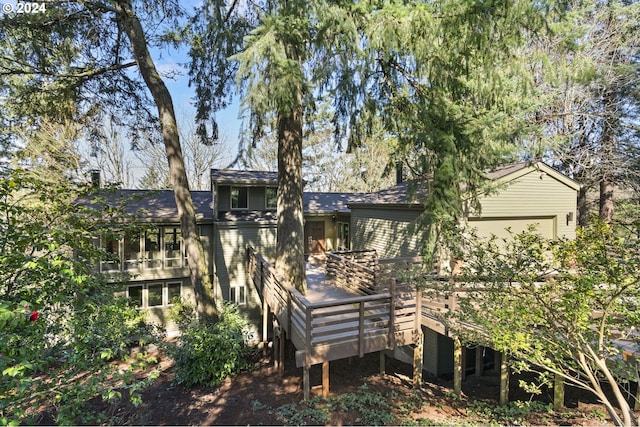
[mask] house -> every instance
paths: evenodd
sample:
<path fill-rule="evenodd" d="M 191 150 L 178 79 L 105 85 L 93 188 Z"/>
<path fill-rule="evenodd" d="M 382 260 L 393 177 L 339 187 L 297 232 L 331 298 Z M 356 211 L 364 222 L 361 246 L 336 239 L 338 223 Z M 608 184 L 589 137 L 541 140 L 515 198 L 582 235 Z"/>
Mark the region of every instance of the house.
<path fill-rule="evenodd" d="M 508 237 L 507 227 L 514 233 L 522 232 L 531 224 L 536 225 L 538 233 L 547 238 L 575 237 L 578 184 L 574 181 L 542 162 L 523 162 L 499 168 L 489 172 L 488 176 L 493 182 L 495 191 L 480 197 L 480 211 L 475 211 L 468 207 L 468 226 L 477 230 L 478 236 L 489 236 Z M 360 200 L 347 204 L 351 212 L 352 250 L 375 249 L 381 258 L 393 258 L 419 255 L 423 235 L 419 225 L 419 218 L 425 209 L 414 194 L 420 194 L 420 188 L 412 190 L 409 182 L 400 182 L 396 186 L 374 193 Z"/>
<path fill-rule="evenodd" d="M 256 291 L 249 283 L 246 262 L 247 246 L 251 245 L 269 259 L 275 259 L 276 237 L 276 204 L 277 172 L 224 170 L 213 169 L 211 173 L 211 191 L 192 191 L 192 197 L 196 210 L 197 222 L 212 281 L 214 297 L 220 301 L 230 301 L 239 305 L 252 324 L 259 325 L 261 305 Z M 99 244 L 113 255 L 112 259 L 99 262 L 96 268 L 112 277 L 113 281 L 120 281 L 123 273 L 127 273 L 126 284 L 118 294 L 132 299 L 140 307 L 147 310 L 150 321 L 163 325 L 170 333 L 178 328 L 169 319 L 169 311 L 175 297 L 194 300 L 188 265 L 180 233 L 179 217 L 172 190 L 119 190 L 108 197 L 114 204 L 119 200 L 126 200 L 126 213 L 137 216 L 144 227 L 144 231 L 131 236 L 99 237 Z M 307 255 L 350 248 L 350 218 L 347 204 L 360 198 L 360 194 L 328 193 L 304 193 L 305 238 Z"/>
<path fill-rule="evenodd" d="M 216 292 L 223 300 L 232 301 L 243 307 L 252 323 L 259 325 L 261 308 L 259 296 L 253 286 L 249 286 L 249 278 L 246 265 L 247 257 L 246 249 L 250 245 L 268 259 L 275 260 L 276 238 L 276 208 L 277 172 L 222 170 L 213 169 L 211 175 L 213 202 L 213 281 Z M 305 251 L 307 255 L 348 248 L 350 244 L 350 218 L 347 204 L 360 198 L 359 194 L 305 192 L 303 196 Z"/>
<path fill-rule="evenodd" d="M 169 321 L 169 311 L 175 298 L 181 298 L 193 301 L 193 289 L 190 282 L 190 273 L 182 239 L 178 213 L 172 190 L 118 190 L 106 195 L 106 202 L 115 205 L 123 202 L 127 213 L 135 216 L 140 223 L 141 231 L 120 236 L 96 236 L 96 243 L 112 255 L 111 259 L 98 261 L 96 268 L 116 282 L 122 282 L 123 273 L 126 278 L 126 283 L 115 295 L 128 297 L 141 308 L 147 310 L 149 321 L 166 326 L 169 332 L 178 328 Z M 193 191 L 192 195 L 201 240 L 205 249 L 205 255 L 211 272 L 213 224 L 213 217 L 211 192 L 205 191 Z"/>
<path fill-rule="evenodd" d="M 247 267 L 247 246 L 251 245 L 267 259 L 275 259 L 276 235 L 277 172 L 224 170 L 213 169 L 211 173 L 211 191 L 192 191 L 200 234 L 209 266 L 216 299 L 237 303 L 253 325 L 260 325 L 260 300 L 254 287 L 250 285 Z M 146 228 L 138 235 L 112 239 L 103 238 L 100 243 L 121 262 L 105 261 L 99 263 L 100 270 L 111 274 L 130 273 L 123 293 L 149 312 L 150 320 L 167 326 L 168 331 L 176 328 L 167 320 L 173 297 L 193 298 L 193 290 L 190 283 L 188 265 L 180 235 L 179 219 L 172 191 L 120 190 L 120 196 L 134 198 L 127 206 L 128 213 L 138 213 Z M 304 192 L 304 234 L 306 253 L 313 254 L 339 250 L 375 249 L 380 257 L 419 256 L 421 235 L 414 227 L 425 206 L 410 197 L 409 184 L 401 181 L 394 187 L 374 193 L 338 193 Z M 498 186 L 498 190 L 481 198 L 482 211 L 470 213 L 469 222 L 481 235 L 504 234 L 506 226 L 520 232 L 530 223 L 539 224 L 539 231 L 547 237 L 574 236 L 575 230 L 577 184 L 543 163 L 518 163 L 488 173 Z"/>
<path fill-rule="evenodd" d="M 479 198 L 480 210 L 474 211 L 469 208 L 467 220 L 468 226 L 475 229 L 479 237 L 494 236 L 508 238 L 510 230 L 515 233 L 523 232 L 530 225 L 536 225 L 536 232 L 546 238 L 575 238 L 579 184 L 542 162 L 531 163 L 523 162 L 499 168 L 489 172 L 488 177 L 494 182 L 494 191 Z M 410 183 L 402 182 L 393 187 L 371 194 L 365 199 L 347 204 L 351 212 L 352 250 L 375 249 L 380 258 L 394 258 L 420 255 L 424 232 L 419 228 L 420 216 L 424 211 L 424 206 L 410 194 L 421 189 L 410 191 Z M 423 368 L 436 376 L 453 372 L 453 339 L 423 326 L 424 340 Z M 394 354 L 395 358 L 412 360 L 413 355 L 402 353 L 407 349 L 397 349 Z"/>

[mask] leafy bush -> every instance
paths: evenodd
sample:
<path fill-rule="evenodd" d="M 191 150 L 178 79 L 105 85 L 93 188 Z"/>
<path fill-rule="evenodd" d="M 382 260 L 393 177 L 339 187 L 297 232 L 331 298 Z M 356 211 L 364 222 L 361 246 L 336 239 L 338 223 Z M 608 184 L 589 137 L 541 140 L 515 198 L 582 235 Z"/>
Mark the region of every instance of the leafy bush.
<path fill-rule="evenodd" d="M 197 384 L 215 386 L 231 375 L 249 367 L 245 357 L 248 353 L 248 347 L 246 341 L 246 323 L 239 313 L 236 306 L 229 304 L 224 306 L 218 321 L 208 321 L 189 323 L 184 329 L 176 347 L 169 351 L 176 363 L 175 382 L 190 386 Z"/>
<path fill-rule="evenodd" d="M 68 183 L 53 184 L 40 181 L 25 170 L 0 171 L 0 424 L 34 424 L 39 422 L 39 412 L 46 408 L 58 424 L 92 423 L 99 424 L 112 422 L 109 415 L 91 414 L 84 408 L 91 399 L 103 397 L 115 408 L 125 396 L 135 404 L 139 402 L 139 390 L 153 379 L 153 374 L 142 380 L 136 374 L 136 369 L 154 362 L 144 355 L 125 369 L 109 362 L 113 357 L 127 355 L 130 346 L 153 338 L 150 329 L 143 326 L 141 313 L 113 297 L 113 289 L 100 274 L 93 272 L 93 261 L 105 254 L 91 242 L 91 237 L 107 230 L 113 233 L 122 232 L 121 226 L 133 227 L 135 221 L 113 222 L 111 216 L 117 212 L 90 211 L 74 204 L 73 200 L 86 192 Z"/>
<path fill-rule="evenodd" d="M 169 320 L 175 323 L 181 330 L 185 330 L 189 324 L 197 321 L 196 316 L 196 309 L 194 305 L 189 303 L 189 301 L 182 297 L 174 297 L 171 302 L 171 307 L 169 311 Z"/>
<path fill-rule="evenodd" d="M 96 306 L 96 310 L 86 310 L 85 315 L 76 322 L 73 335 L 74 349 L 79 357 L 99 357 L 105 360 L 109 360 L 128 355 L 132 346 L 142 346 L 157 341 L 160 335 L 158 328 L 145 322 L 146 313 L 129 304 L 125 298 L 116 298 L 110 297 L 111 301 L 106 301 Z"/>
<path fill-rule="evenodd" d="M 346 410 L 357 410 L 360 414 L 360 419 L 363 425 L 370 425 L 375 426 L 384 425 L 393 422 L 394 418 L 391 405 L 383 395 L 377 392 L 373 392 L 369 391 L 367 385 L 365 384 L 360 387 L 356 393 L 347 393 L 340 396 L 338 400 L 340 406 Z"/>
<path fill-rule="evenodd" d="M 552 405 L 534 401 L 529 401 L 525 402 L 519 401 L 510 402 L 506 405 L 495 405 L 480 401 L 474 401 L 468 409 L 468 413 L 483 419 L 490 423 L 495 423 L 515 425 L 521 425 L 526 424 L 526 419 L 529 414 L 539 412 L 552 413 Z"/>

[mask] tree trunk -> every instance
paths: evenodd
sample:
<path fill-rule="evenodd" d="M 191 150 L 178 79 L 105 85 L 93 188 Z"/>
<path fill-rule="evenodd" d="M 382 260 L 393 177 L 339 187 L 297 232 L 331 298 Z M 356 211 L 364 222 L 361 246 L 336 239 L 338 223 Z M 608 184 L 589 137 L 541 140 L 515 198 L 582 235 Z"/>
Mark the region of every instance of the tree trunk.
<path fill-rule="evenodd" d="M 615 84 L 614 87 L 607 90 L 603 96 L 604 112 L 602 135 L 602 149 L 601 157 L 609 163 L 604 165 L 604 169 L 600 184 L 599 215 L 601 219 L 609 223 L 613 221 L 614 211 L 614 178 L 615 170 L 613 165 L 616 157 L 617 145 L 617 138 L 616 134 L 619 122 Z"/>
<path fill-rule="evenodd" d="M 613 221 L 614 209 L 614 182 L 606 177 L 600 181 L 600 189 L 599 212 L 599 217 L 604 221 L 609 223 Z"/>
<path fill-rule="evenodd" d="M 288 114 L 278 113 L 278 180 L 277 203 L 277 225 L 276 270 L 281 275 L 292 285 L 304 295 L 306 291 L 306 285 L 304 251 L 303 183 L 302 178 L 302 113 L 301 98 L 299 106 Z"/>
<path fill-rule="evenodd" d="M 578 194 L 578 199 L 577 203 L 578 211 L 577 225 L 585 228 L 588 224 L 589 218 L 589 205 L 587 199 L 587 187 L 583 185 L 580 188 Z"/>
<path fill-rule="evenodd" d="M 181 224 L 182 237 L 185 245 L 190 271 L 191 281 L 196 297 L 196 308 L 199 315 L 212 316 L 216 315 L 216 310 L 203 246 L 200 240 L 196 220 L 196 215 L 188 183 L 173 104 L 171 96 L 156 68 L 149 52 L 143 29 L 139 20 L 133 9 L 129 0 L 122 0 L 115 3 L 119 21 L 131 44 L 134 56 L 142 76 L 154 99 L 158 112 L 169 167 L 170 179 L 173 187 L 175 199 Z"/>

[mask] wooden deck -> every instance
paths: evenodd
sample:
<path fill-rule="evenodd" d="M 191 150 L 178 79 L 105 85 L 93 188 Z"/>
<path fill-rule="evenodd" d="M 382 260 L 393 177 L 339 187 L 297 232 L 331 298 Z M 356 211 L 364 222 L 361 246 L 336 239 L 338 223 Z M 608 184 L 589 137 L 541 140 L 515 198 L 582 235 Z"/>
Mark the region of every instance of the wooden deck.
<path fill-rule="evenodd" d="M 364 291 L 361 282 L 350 287 L 343 284 L 357 282 L 352 274 L 354 269 L 360 268 L 354 263 L 348 268 L 342 269 L 335 275 L 327 277 L 326 266 L 311 262 L 307 269 L 308 293 L 304 295 L 277 277 L 270 264 L 259 254 L 249 247 L 249 262 L 251 277 L 268 309 L 274 314 L 280 325 L 296 348 L 296 366 L 308 368 L 312 365 L 353 356 L 363 356 L 368 353 L 394 349 L 395 347 L 414 343 L 416 334 L 420 329 L 416 314 L 416 303 L 417 293 L 408 286 L 397 286 L 392 283 L 387 290 L 375 293 Z"/>
<path fill-rule="evenodd" d="M 374 251 L 363 251 L 328 253 L 325 258 L 312 258 L 307 265 L 307 294 L 303 295 L 277 277 L 269 263 L 259 254 L 249 247 L 248 255 L 251 277 L 262 298 L 264 321 L 266 326 L 268 313 L 272 312 L 286 335 L 296 347 L 296 366 L 304 368 L 304 380 L 305 400 L 309 395 L 309 366 L 323 363 L 323 394 L 328 393 L 328 361 L 380 351 L 383 362 L 385 350 L 392 350 L 399 346 L 412 345 L 414 354 L 414 385 L 421 384 L 423 338 L 422 326 L 454 339 L 454 392 L 460 395 L 464 349 L 460 341 L 449 330 L 452 320 L 449 315 L 459 309 L 459 301 L 471 292 L 482 292 L 481 288 L 474 289 L 444 286 L 440 289 L 427 289 L 418 291 L 411 277 L 412 265 L 422 262 L 420 258 L 392 259 L 377 259 Z M 505 358 L 500 357 L 500 403 L 508 402 L 508 370 Z M 635 360 L 639 357 L 636 346 L 620 341 L 624 360 Z M 464 324 L 457 327 L 477 329 L 478 325 Z"/>

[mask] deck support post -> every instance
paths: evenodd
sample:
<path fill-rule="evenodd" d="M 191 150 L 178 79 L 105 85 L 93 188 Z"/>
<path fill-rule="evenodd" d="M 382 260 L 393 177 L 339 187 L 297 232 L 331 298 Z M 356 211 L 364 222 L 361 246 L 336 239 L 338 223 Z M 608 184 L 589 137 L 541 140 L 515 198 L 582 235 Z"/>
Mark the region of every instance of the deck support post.
<path fill-rule="evenodd" d="M 282 329 L 278 326 L 274 324 L 273 341 L 273 351 L 274 367 L 277 372 L 280 372 L 280 363 L 281 359 L 280 350 L 280 346 Z"/>
<path fill-rule="evenodd" d="M 310 368 L 309 366 L 305 366 L 304 368 L 303 366 L 303 399 L 307 402 L 310 398 L 310 376 L 309 374 Z"/>
<path fill-rule="evenodd" d="M 278 353 L 279 360 L 278 367 L 278 372 L 280 375 L 284 375 L 285 348 L 286 340 L 286 332 L 284 329 L 280 328 L 279 344 Z"/>
<path fill-rule="evenodd" d="M 268 348 L 268 327 L 269 307 L 266 301 L 266 295 L 263 289 L 263 294 L 262 298 L 263 302 L 262 313 L 263 314 L 262 319 L 262 333 L 263 351 L 263 355 L 266 356 Z"/>
<path fill-rule="evenodd" d="M 422 330 L 422 290 L 416 287 L 415 297 L 416 305 L 416 309 L 414 321 L 414 345 L 413 366 L 413 385 L 415 389 L 421 389 L 422 383 L 423 358 L 424 354 L 423 348 L 424 346 L 424 334 Z"/>
<path fill-rule="evenodd" d="M 638 378 L 636 393 L 635 401 L 634 406 L 634 410 L 636 411 L 640 410 L 640 378 Z"/>
<path fill-rule="evenodd" d="M 554 379 L 554 384 L 553 407 L 555 409 L 559 409 L 564 407 L 565 399 L 565 386 L 564 379 L 561 375 L 555 374 Z"/>
<path fill-rule="evenodd" d="M 385 352 L 386 351 L 382 350 L 379 352 L 380 362 L 380 373 L 381 375 L 385 375 L 386 373 L 386 359 Z"/>
<path fill-rule="evenodd" d="M 415 389 L 420 389 L 422 385 L 423 356 L 424 336 L 421 327 L 415 331 L 414 350 L 413 365 L 413 385 Z"/>
<path fill-rule="evenodd" d="M 453 352 L 454 360 L 454 367 L 453 378 L 454 386 L 454 394 L 458 397 L 460 397 L 462 392 L 463 351 L 463 347 L 459 338 L 454 336 L 453 340 L 454 348 Z"/>
<path fill-rule="evenodd" d="M 484 347 L 482 346 L 477 346 L 475 352 L 475 374 L 478 378 L 479 377 L 483 375 L 484 361 Z"/>
<path fill-rule="evenodd" d="M 329 383 L 329 361 L 324 361 L 322 365 L 322 394 L 323 398 L 327 398 L 329 395 L 330 384 Z"/>
<path fill-rule="evenodd" d="M 500 386 L 499 405 L 505 405 L 508 403 L 509 389 L 509 378 L 508 357 L 506 353 L 501 353 L 500 364 Z"/>

